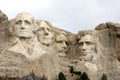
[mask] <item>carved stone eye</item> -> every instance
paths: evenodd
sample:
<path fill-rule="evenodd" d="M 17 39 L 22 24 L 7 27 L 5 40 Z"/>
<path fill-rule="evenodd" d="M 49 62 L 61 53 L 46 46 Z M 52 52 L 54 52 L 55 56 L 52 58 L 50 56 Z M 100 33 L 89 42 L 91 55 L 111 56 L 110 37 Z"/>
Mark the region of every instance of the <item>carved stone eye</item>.
<path fill-rule="evenodd" d="M 79 46 L 83 46 L 83 42 L 81 42 L 80 41 Z"/>
<path fill-rule="evenodd" d="M 86 43 L 85 41 L 86 45 L 92 45 L 92 42 L 87 41 Z"/>
<path fill-rule="evenodd" d="M 27 20 L 25 20 L 25 24 L 27 25 L 31 25 L 31 22 Z"/>
<path fill-rule="evenodd" d="M 50 32 L 51 32 L 51 29 L 49 28 L 46 29 Z"/>
<path fill-rule="evenodd" d="M 16 24 L 19 25 L 17 24 L 22 24 L 22 21 L 20 20 L 15 23 Z"/>
<path fill-rule="evenodd" d="M 55 41 L 58 43 L 62 43 L 64 41 Z"/>

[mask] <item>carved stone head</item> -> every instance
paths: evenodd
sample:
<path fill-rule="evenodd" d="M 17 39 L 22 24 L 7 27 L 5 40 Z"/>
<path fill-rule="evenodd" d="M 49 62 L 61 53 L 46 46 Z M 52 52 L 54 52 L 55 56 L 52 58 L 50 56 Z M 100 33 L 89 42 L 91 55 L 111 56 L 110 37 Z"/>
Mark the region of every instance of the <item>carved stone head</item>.
<path fill-rule="evenodd" d="M 95 42 L 95 38 L 91 35 L 86 35 L 82 37 L 79 41 L 79 48 L 82 56 L 83 55 L 88 55 L 96 52 Z"/>
<path fill-rule="evenodd" d="M 34 31 L 36 28 L 35 20 L 33 16 L 32 15 L 28 13 L 23 12 L 19 14 L 18 14 L 14 20 L 14 26 L 13 24 L 14 29 L 14 33 L 17 37 L 24 38 L 32 38 L 34 35 Z"/>
<path fill-rule="evenodd" d="M 67 46 L 66 41 L 67 43 L 67 37 L 63 34 L 59 34 L 58 36 L 57 34 L 55 41 L 56 39 L 56 45 L 57 51 L 59 56 L 66 56 Z"/>
<path fill-rule="evenodd" d="M 52 28 L 53 27 L 49 22 L 45 21 L 41 21 L 37 24 L 39 25 L 39 29 L 37 30 L 37 34 L 38 40 L 39 42 L 46 46 L 51 46 L 49 45 L 53 44 L 53 40 L 54 34 Z"/>

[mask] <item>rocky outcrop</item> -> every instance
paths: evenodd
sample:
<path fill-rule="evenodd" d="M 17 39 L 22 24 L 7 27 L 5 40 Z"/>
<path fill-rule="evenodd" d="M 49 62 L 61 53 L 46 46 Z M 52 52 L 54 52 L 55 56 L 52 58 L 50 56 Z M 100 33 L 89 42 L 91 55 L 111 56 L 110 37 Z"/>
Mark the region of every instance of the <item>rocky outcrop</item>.
<path fill-rule="evenodd" d="M 0 9 L 0 24 L 4 22 L 4 21 L 8 21 L 8 18 L 6 14 L 4 14 Z"/>
<path fill-rule="evenodd" d="M 100 80 L 100 79 L 104 72 L 109 80 L 119 80 L 120 78 L 119 73 L 120 75 L 120 48 L 119 50 L 120 44 L 120 24 L 111 22 L 102 23 L 97 26 L 96 26 L 95 30 L 84 30 L 80 31 L 76 34 L 74 34 L 68 31 L 64 30 L 52 25 L 51 23 L 45 20 L 36 20 L 29 14 L 24 14 L 18 15 L 15 19 L 9 20 L 8 19 L 6 15 L 0 11 L 0 79 L 7 77 L 6 79 L 9 78 L 14 78 L 14 80 L 24 80 L 30 78 L 28 79 L 35 80 L 41 80 L 41 77 L 47 77 L 48 80 L 56 80 L 58 76 L 59 72 L 63 72 L 68 80 L 74 80 L 69 71 L 69 67 L 67 66 L 72 66 L 76 69 L 74 70 L 77 71 L 86 72 L 90 78 L 92 80 Z M 22 30 L 15 33 L 16 28 L 17 29 L 21 29 L 22 28 L 18 28 L 22 22 L 22 21 L 19 20 L 20 18 L 28 20 L 24 23 L 27 23 L 22 27 L 30 25 L 29 26 L 30 28 L 26 34 L 22 33 L 21 34 Z M 31 32 L 31 34 L 29 38 L 27 34 L 28 33 Z M 41 40 L 38 39 L 39 36 Z M 48 41 L 49 42 L 45 42 L 45 40 Z M 49 46 L 49 43 L 53 43 L 51 44 Z M 33 31 L 30 30 L 33 29 Z M 25 17 L 28 16 L 30 17 Z"/>

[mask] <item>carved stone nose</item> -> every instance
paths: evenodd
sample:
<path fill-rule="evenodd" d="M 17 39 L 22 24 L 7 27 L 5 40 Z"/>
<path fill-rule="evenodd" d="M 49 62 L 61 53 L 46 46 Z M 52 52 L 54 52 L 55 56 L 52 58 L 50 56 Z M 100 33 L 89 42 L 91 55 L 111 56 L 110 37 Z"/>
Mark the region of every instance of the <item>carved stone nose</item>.
<path fill-rule="evenodd" d="M 85 51 L 87 49 L 82 49 L 82 51 Z"/>
<path fill-rule="evenodd" d="M 48 35 L 48 33 L 47 29 L 44 29 L 45 36 L 46 35 Z"/>
<path fill-rule="evenodd" d="M 25 26 L 23 21 L 20 28 L 22 29 L 25 29 Z"/>
<path fill-rule="evenodd" d="M 48 35 L 47 31 L 46 33 L 45 31 L 45 35 Z"/>
<path fill-rule="evenodd" d="M 26 29 L 23 27 L 21 27 L 21 29 Z"/>

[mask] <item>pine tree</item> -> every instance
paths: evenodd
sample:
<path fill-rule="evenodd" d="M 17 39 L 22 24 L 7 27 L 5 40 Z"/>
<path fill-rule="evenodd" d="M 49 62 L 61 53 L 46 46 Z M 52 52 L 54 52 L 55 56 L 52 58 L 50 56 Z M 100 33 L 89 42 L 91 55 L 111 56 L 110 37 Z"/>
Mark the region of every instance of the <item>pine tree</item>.
<path fill-rule="evenodd" d="M 90 80 L 88 77 L 87 73 L 83 72 L 84 73 L 80 76 L 80 80 Z"/>
<path fill-rule="evenodd" d="M 101 80 L 107 80 L 107 78 L 106 74 L 102 73 L 104 74 L 102 75 Z"/>
<path fill-rule="evenodd" d="M 57 80 L 66 80 L 66 77 L 65 76 L 61 71 L 58 76 L 60 78 Z"/>
<path fill-rule="evenodd" d="M 67 66 L 70 68 L 69 71 L 71 74 L 71 76 L 73 76 L 74 68 L 73 66 Z"/>

